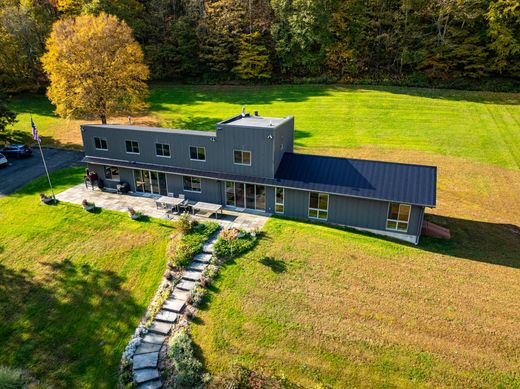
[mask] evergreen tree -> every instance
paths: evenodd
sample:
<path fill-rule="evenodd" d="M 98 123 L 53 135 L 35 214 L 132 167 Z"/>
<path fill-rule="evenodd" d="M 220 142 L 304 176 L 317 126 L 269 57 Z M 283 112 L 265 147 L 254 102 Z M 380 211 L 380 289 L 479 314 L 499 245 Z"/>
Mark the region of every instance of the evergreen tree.
<path fill-rule="evenodd" d="M 272 66 L 270 57 L 267 49 L 260 41 L 260 34 L 257 32 L 249 34 L 244 34 L 241 41 L 240 50 L 237 62 L 237 66 L 232 71 L 244 80 L 258 80 L 271 78 L 272 74 Z"/>

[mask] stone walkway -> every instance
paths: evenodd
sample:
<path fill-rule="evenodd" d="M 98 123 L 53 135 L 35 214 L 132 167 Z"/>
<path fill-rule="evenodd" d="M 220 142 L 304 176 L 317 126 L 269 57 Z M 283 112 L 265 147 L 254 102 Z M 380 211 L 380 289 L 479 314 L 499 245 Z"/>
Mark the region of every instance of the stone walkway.
<path fill-rule="evenodd" d="M 127 212 L 129 207 L 133 208 L 137 211 L 141 211 L 145 215 L 156 218 L 167 219 L 165 211 L 156 207 L 154 197 L 147 197 L 139 195 L 119 195 L 115 193 L 97 190 L 87 189 L 84 184 L 79 184 L 60 193 L 56 196 L 59 201 L 67 202 L 77 204 L 81 204 L 84 199 L 95 203 L 97 207 L 116 211 Z M 219 215 L 218 220 L 213 216 L 210 218 L 195 213 L 194 218 L 200 221 L 209 220 L 218 222 L 222 228 L 228 228 L 233 227 L 247 231 L 258 230 L 262 229 L 270 214 L 258 214 L 247 212 L 239 212 L 225 208 L 223 215 Z M 179 219 L 177 215 L 173 215 L 173 220 Z"/>
<path fill-rule="evenodd" d="M 134 379 L 138 389 L 155 389 L 163 387 L 158 366 L 161 349 L 171 331 L 179 316 L 183 314 L 189 296 L 208 265 L 213 254 L 213 246 L 218 236 L 218 231 L 204 244 L 202 253 L 195 256 L 192 262 L 183 273 L 181 280 L 176 286 L 170 296 L 166 299 L 149 328 L 149 332 L 145 335 L 135 353 L 133 359 L 133 367 Z"/>

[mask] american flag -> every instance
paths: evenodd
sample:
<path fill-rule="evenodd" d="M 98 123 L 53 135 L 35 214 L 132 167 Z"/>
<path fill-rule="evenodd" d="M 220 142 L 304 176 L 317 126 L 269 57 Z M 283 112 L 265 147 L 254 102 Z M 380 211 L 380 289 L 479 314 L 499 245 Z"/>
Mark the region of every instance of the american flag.
<path fill-rule="evenodd" d="M 39 139 L 38 131 L 32 118 L 31 116 L 31 124 L 33 137 L 36 141 L 40 142 L 40 137 Z"/>

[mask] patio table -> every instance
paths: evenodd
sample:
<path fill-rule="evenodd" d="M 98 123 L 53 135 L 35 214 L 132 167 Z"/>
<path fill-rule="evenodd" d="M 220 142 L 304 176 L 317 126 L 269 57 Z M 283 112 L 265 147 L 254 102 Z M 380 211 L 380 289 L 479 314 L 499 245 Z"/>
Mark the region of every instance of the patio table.
<path fill-rule="evenodd" d="M 218 219 L 218 212 L 219 210 L 222 215 L 222 205 L 218 204 L 202 202 L 197 202 L 192 205 L 192 209 L 194 213 L 197 210 L 205 211 L 210 212 L 210 214 L 214 213 L 215 214 L 215 218 Z"/>
<path fill-rule="evenodd" d="M 159 205 L 160 204 L 164 204 L 172 207 L 170 208 L 172 209 L 178 206 L 187 200 L 184 199 L 171 197 L 166 196 L 162 196 L 156 200 L 156 205 L 158 209 Z"/>

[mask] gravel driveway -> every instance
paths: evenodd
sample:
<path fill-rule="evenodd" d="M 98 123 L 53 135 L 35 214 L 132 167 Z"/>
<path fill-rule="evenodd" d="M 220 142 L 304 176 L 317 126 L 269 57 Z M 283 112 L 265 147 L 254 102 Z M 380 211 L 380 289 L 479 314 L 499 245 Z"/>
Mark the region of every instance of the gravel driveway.
<path fill-rule="evenodd" d="M 38 148 L 33 148 L 33 154 L 31 158 L 21 159 L 9 158 L 9 165 L 6 167 L 0 167 L 0 198 L 6 196 L 27 183 L 45 174 L 41 156 Z M 81 165 L 81 160 L 84 154 L 80 151 L 57 149 L 44 149 L 43 150 L 48 167 L 50 172 L 68 167 Z"/>

